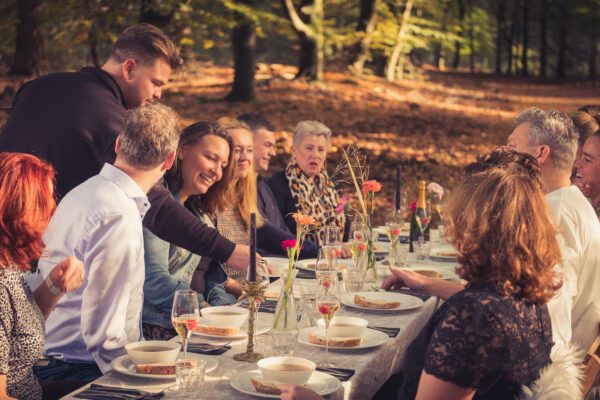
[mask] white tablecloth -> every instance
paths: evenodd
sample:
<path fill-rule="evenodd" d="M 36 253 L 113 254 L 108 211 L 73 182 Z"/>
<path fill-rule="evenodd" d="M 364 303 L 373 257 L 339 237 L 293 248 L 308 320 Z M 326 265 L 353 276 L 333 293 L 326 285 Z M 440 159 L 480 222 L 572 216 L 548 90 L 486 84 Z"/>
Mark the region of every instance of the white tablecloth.
<path fill-rule="evenodd" d="M 342 387 L 337 393 L 330 395 L 330 399 L 352 399 L 361 400 L 370 399 L 391 375 L 402 368 L 404 361 L 404 355 L 407 347 L 420 331 L 433 313 L 437 298 L 429 298 L 421 308 L 410 311 L 391 313 L 376 313 L 343 306 L 337 315 L 357 316 L 369 320 L 369 325 L 401 328 L 397 338 L 390 338 L 387 343 L 376 348 L 357 351 L 345 350 L 330 350 L 329 361 L 342 368 L 355 369 L 355 375 L 348 382 L 342 382 Z M 229 383 L 231 379 L 243 372 L 258 368 L 255 364 L 233 361 L 233 355 L 245 351 L 246 339 L 232 343 L 232 349 L 219 356 L 214 356 L 219 362 L 218 368 L 207 375 L 199 398 L 210 399 L 255 399 L 256 397 L 243 394 L 232 388 Z M 136 388 L 153 392 L 158 392 L 174 384 L 174 381 L 154 380 L 130 377 L 116 372 L 111 372 L 96 381 L 96 383 L 112 386 Z M 298 343 L 295 356 L 307 358 L 317 362 L 323 359 L 324 349 Z M 259 335 L 257 350 L 269 356 L 269 334 Z M 273 314 L 259 313 L 260 325 L 272 322 Z M 224 343 L 193 335 L 192 341 Z M 450 263 L 434 263 L 438 266 L 452 270 L 454 265 Z M 380 264 L 378 269 L 381 279 L 385 276 L 387 268 Z M 70 400 L 75 392 L 65 398 Z"/>

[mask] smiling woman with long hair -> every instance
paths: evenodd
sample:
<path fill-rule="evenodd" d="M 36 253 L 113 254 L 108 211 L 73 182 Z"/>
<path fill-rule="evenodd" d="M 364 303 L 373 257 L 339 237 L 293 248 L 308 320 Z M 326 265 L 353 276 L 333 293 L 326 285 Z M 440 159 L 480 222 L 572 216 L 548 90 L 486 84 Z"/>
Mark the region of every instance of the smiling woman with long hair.
<path fill-rule="evenodd" d="M 194 289 L 198 294 L 199 305 L 219 305 L 234 303 L 236 298 L 225 291 L 224 284 L 227 278 L 218 265 L 209 268 L 210 264 L 206 259 L 159 238 L 148 230 L 144 229 L 144 252 L 146 273 L 144 285 L 143 330 L 145 339 L 165 340 L 177 335 L 171 324 L 171 310 L 175 290 Z M 233 142 L 224 129 L 217 124 L 208 122 L 197 122 L 185 128 L 181 134 L 176 161 L 164 178 L 174 198 L 184 204 L 187 209 L 209 226 L 214 226 L 209 216 L 219 208 L 227 205 L 227 192 L 233 177 Z"/>

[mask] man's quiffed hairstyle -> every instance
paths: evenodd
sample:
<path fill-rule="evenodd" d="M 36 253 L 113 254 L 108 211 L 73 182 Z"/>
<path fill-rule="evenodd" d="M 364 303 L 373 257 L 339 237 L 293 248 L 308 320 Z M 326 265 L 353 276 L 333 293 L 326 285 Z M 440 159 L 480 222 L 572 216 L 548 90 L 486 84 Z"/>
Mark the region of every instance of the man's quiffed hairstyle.
<path fill-rule="evenodd" d="M 134 167 L 145 170 L 152 169 L 165 162 L 169 154 L 176 151 L 180 137 L 179 118 L 175 111 L 168 107 L 158 103 L 129 110 L 125 119 L 123 129 L 119 136 L 121 143 L 119 156 L 123 158 L 126 162 Z"/>
<path fill-rule="evenodd" d="M 122 32 L 112 47 L 111 57 L 120 63 L 130 58 L 147 65 L 153 64 L 157 59 L 162 58 L 168 63 L 172 70 L 176 70 L 182 66 L 183 61 L 179 54 L 179 49 L 165 34 L 162 30 L 150 24 L 145 23 L 141 23 L 128 28 Z"/>

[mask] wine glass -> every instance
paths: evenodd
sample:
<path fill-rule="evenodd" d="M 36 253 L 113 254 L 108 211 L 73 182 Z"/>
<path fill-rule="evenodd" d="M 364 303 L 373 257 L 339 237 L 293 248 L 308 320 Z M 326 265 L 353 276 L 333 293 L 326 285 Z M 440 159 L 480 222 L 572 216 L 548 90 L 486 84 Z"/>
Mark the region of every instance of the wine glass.
<path fill-rule="evenodd" d="M 336 225 L 330 225 L 324 228 L 325 233 L 324 236 L 324 247 L 332 248 L 335 252 L 336 257 L 340 258 L 342 251 L 342 243 L 343 239 L 342 230 Z"/>
<path fill-rule="evenodd" d="M 173 326 L 176 331 L 183 340 L 184 360 L 186 359 L 187 349 L 187 342 L 192 332 L 197 326 L 200 314 L 199 309 L 198 294 L 192 290 L 179 290 L 175 292 L 175 296 L 173 302 L 171 318 Z"/>
<path fill-rule="evenodd" d="M 365 253 L 367 249 L 368 244 L 367 239 L 367 226 L 364 222 L 354 221 L 351 225 L 349 237 L 350 249 L 353 256 L 354 263 L 360 268 L 360 264 L 361 260 Z"/>
<path fill-rule="evenodd" d="M 317 259 L 315 267 L 315 275 L 319 280 L 322 272 L 328 272 L 334 270 L 333 260 L 335 257 L 335 253 L 330 249 L 322 248 L 318 250 Z"/>
<path fill-rule="evenodd" d="M 387 214 L 385 220 L 385 226 L 387 237 L 389 238 L 391 246 L 390 249 L 390 257 L 393 259 L 397 253 L 398 247 L 403 221 L 401 210 L 393 210 Z"/>
<path fill-rule="evenodd" d="M 418 207 L 415 213 L 416 222 L 419 229 L 420 234 L 419 239 L 419 243 L 425 240 L 424 234 L 428 226 L 431 221 L 431 203 L 427 200 L 424 207 Z"/>
<path fill-rule="evenodd" d="M 317 310 L 324 320 L 325 326 L 325 354 L 324 361 L 318 365 L 321 367 L 334 367 L 328 361 L 329 335 L 329 328 L 330 322 L 340 306 L 341 298 L 341 294 L 337 272 L 333 271 L 328 271 L 321 274 L 319 281 L 319 285 L 317 289 L 316 302 Z"/>

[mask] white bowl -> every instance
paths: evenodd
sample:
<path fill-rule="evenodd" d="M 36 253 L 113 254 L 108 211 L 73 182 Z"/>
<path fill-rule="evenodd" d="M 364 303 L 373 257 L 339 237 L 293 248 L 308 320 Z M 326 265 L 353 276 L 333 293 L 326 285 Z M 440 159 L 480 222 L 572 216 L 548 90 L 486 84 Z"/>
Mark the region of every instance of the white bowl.
<path fill-rule="evenodd" d="M 258 361 L 257 364 L 264 378 L 266 379 L 293 384 L 297 384 L 301 385 L 306 383 L 310 378 L 315 370 L 316 366 L 314 362 L 307 359 L 295 357 L 270 357 Z"/>
<path fill-rule="evenodd" d="M 171 341 L 141 341 L 126 344 L 125 349 L 131 360 L 135 364 L 165 363 L 167 364 L 174 363 L 181 349 L 181 344 Z"/>
<path fill-rule="evenodd" d="M 244 308 L 236 306 L 217 306 L 213 307 L 206 307 L 201 310 L 203 322 L 210 326 L 232 328 L 240 328 L 245 323 L 248 318 L 248 310 Z"/>
<path fill-rule="evenodd" d="M 362 337 L 368 325 L 368 321 L 361 318 L 341 316 L 335 316 L 331 321 L 329 327 L 329 335 L 332 337 Z M 325 323 L 323 319 L 319 319 L 317 323 L 320 328 L 325 329 Z"/>

